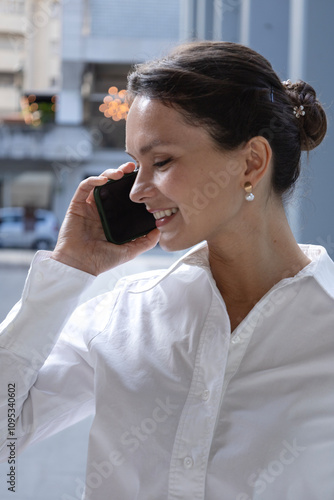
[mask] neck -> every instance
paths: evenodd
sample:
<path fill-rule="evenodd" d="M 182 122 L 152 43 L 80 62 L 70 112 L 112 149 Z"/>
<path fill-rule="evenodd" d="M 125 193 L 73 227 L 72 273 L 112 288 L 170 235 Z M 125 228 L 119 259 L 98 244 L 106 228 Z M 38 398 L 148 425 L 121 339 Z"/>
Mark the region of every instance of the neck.
<path fill-rule="evenodd" d="M 255 219 L 251 216 L 246 220 L 234 226 L 232 232 L 224 234 L 212 241 L 208 241 L 210 267 L 218 288 L 224 299 L 230 318 L 232 331 L 263 296 L 277 283 L 283 279 L 294 276 L 310 262 L 300 249 L 291 231 L 282 204 L 278 211 L 277 206 L 272 211 L 273 217 L 266 211 L 265 217 Z"/>

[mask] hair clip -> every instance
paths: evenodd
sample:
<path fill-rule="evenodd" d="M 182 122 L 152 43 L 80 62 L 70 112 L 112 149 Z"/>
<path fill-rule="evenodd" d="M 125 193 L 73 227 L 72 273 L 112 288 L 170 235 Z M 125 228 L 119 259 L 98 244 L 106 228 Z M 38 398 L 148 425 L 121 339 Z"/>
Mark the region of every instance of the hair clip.
<path fill-rule="evenodd" d="M 274 100 L 274 93 L 273 88 L 271 85 L 270 98 L 270 99 L 273 104 Z"/>
<path fill-rule="evenodd" d="M 296 105 L 294 108 L 293 112 L 296 117 L 296 118 L 300 118 L 300 116 L 304 116 L 305 114 L 304 107 L 305 106 L 301 105 L 300 104 L 299 109 Z"/>
<path fill-rule="evenodd" d="M 292 83 L 290 79 L 287 80 L 282 82 L 282 83 L 284 86 L 288 86 L 292 85 Z"/>

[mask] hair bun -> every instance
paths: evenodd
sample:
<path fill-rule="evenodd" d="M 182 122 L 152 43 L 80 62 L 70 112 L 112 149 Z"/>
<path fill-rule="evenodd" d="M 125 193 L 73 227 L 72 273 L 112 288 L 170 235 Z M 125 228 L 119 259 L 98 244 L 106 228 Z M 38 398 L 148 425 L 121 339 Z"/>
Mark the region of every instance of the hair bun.
<path fill-rule="evenodd" d="M 300 120 L 301 138 L 301 151 L 310 151 L 321 143 L 327 131 L 327 121 L 325 112 L 321 104 L 318 100 L 314 88 L 304 81 L 300 81 L 293 83 L 289 80 L 282 82 L 286 92 L 289 97 L 294 108 L 297 108 L 296 119 Z M 303 105 L 303 113 L 298 115 L 298 109 Z"/>

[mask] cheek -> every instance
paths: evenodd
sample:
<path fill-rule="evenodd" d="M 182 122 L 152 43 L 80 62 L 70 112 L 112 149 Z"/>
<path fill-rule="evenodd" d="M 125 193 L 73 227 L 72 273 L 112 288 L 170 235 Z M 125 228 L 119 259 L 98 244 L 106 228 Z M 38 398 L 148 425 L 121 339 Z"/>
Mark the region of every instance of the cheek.
<path fill-rule="evenodd" d="M 189 192 L 189 180 L 183 178 L 185 177 L 179 173 L 175 173 L 175 171 L 171 172 L 157 172 L 154 177 L 154 184 L 158 191 L 166 198 L 170 200 L 175 202 L 178 206 L 187 196 Z"/>
<path fill-rule="evenodd" d="M 196 222 L 200 227 L 209 229 L 213 225 L 219 226 L 227 223 L 233 219 L 237 215 L 243 200 L 239 200 L 238 192 L 221 187 L 215 183 L 211 182 L 207 182 L 201 186 L 190 189 L 179 205 L 184 221 L 188 224 L 193 224 Z"/>
<path fill-rule="evenodd" d="M 213 179 L 206 179 L 196 185 L 190 186 L 183 201 L 192 207 L 193 209 L 202 211 L 202 210 L 216 207 L 223 206 L 227 203 L 229 198 L 231 197 L 231 193 L 226 187 L 221 185 Z"/>

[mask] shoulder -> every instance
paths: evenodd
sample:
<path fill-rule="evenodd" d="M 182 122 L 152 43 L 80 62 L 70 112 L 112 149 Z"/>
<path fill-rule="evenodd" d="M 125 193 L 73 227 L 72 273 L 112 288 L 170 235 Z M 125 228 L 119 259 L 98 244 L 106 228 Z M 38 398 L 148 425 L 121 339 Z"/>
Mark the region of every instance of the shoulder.
<path fill-rule="evenodd" d="M 157 308 L 161 311 L 175 308 L 177 304 L 191 302 L 195 296 L 200 295 L 204 291 L 199 284 L 203 284 L 203 269 L 190 266 L 183 263 L 176 268 L 154 270 L 131 275 L 120 278 L 113 289 L 90 299 L 82 304 L 75 310 L 67 324 L 62 338 L 68 338 L 72 343 L 74 338 L 84 337 L 86 345 L 97 335 L 108 327 L 110 323 L 119 325 L 124 322 L 125 316 L 134 319 Z"/>

